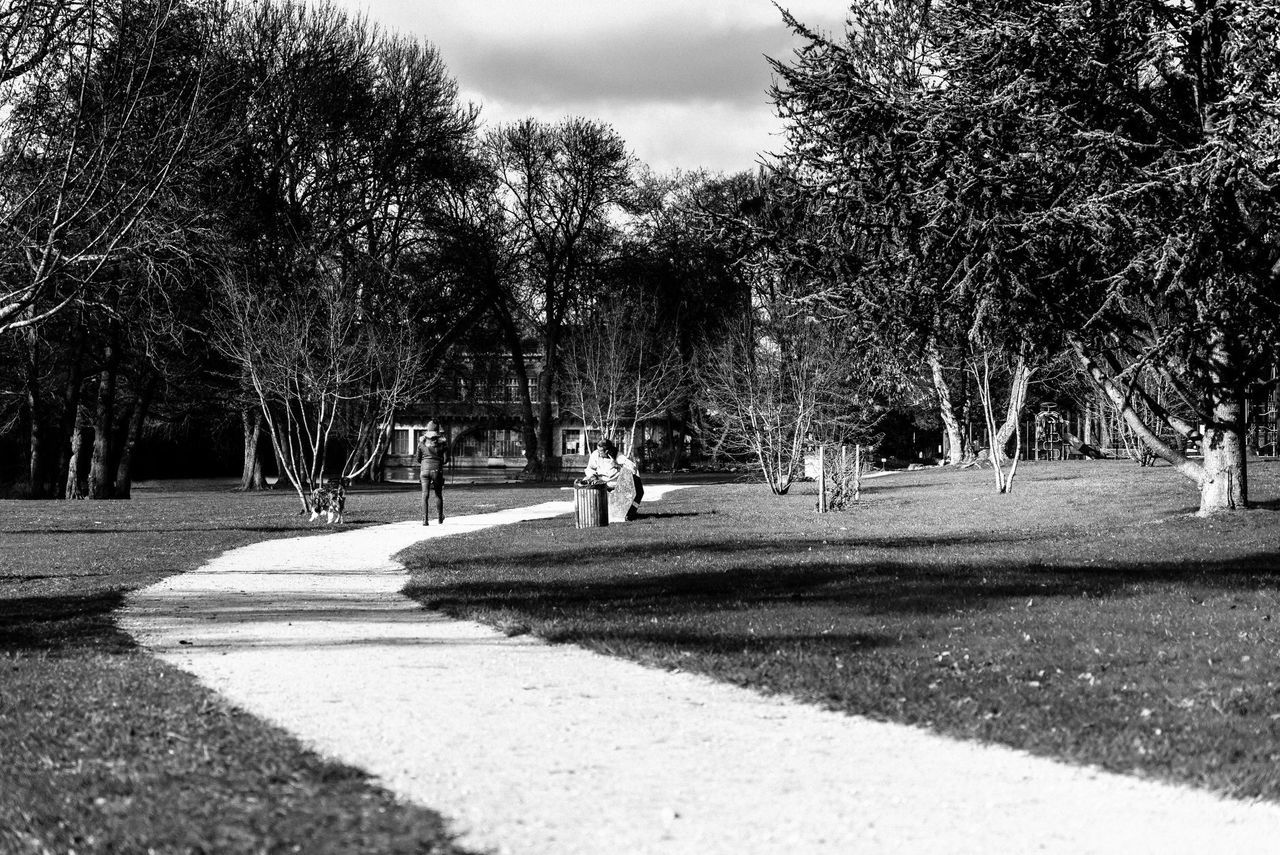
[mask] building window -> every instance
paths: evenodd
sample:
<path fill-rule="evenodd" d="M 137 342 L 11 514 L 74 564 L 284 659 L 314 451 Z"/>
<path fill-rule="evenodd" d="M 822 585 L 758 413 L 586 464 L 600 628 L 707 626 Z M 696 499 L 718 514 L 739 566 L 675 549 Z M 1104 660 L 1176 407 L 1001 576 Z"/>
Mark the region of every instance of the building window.
<path fill-rule="evenodd" d="M 390 451 L 391 455 L 408 455 L 412 453 L 411 432 L 408 428 L 398 428 L 393 430 L 392 435 Z"/>
<path fill-rule="evenodd" d="M 480 442 L 480 437 L 474 433 L 468 433 L 461 438 L 455 451 L 455 455 L 461 457 L 475 457 L 482 456 L 482 450 Z"/>
<path fill-rule="evenodd" d="M 503 429 L 503 430 L 490 430 L 487 437 L 488 445 L 488 456 L 497 457 L 517 457 L 522 455 L 522 447 L 516 432 Z"/>
<path fill-rule="evenodd" d="M 593 430 L 585 432 L 580 429 L 564 429 L 562 433 L 562 455 L 588 455 L 593 449 L 595 444 L 601 436 L 601 431 Z"/>

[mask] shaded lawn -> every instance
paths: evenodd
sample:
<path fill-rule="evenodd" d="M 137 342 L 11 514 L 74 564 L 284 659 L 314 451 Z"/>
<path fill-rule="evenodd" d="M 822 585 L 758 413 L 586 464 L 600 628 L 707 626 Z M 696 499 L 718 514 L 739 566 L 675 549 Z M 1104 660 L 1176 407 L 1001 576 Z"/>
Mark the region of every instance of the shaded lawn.
<path fill-rule="evenodd" d="M 401 803 L 358 770 L 320 759 L 283 733 L 226 704 L 187 675 L 145 655 L 115 626 L 111 615 L 129 591 L 195 567 L 227 549 L 269 539 L 325 531 L 297 514 L 297 498 L 285 492 L 240 495 L 226 491 L 157 492 L 144 487 L 128 502 L 0 502 L 0 852 L 389 853 L 455 852 L 436 813 Z M 347 501 L 349 527 L 412 519 L 420 512 L 416 490 L 354 490 Z M 554 488 L 452 488 L 445 498 L 450 513 L 475 513 L 564 497 Z"/>
<path fill-rule="evenodd" d="M 1129 462 L 1074 462 L 1022 466 L 1014 495 L 993 495 L 987 472 L 938 470 L 898 474 L 870 482 L 861 507 L 817 516 L 813 489 L 777 499 L 756 485 L 704 487 L 669 494 L 635 523 L 578 531 L 564 518 L 436 541 L 400 556 L 414 573 L 409 593 L 431 608 L 673 669 L 686 670 L 880 719 L 924 726 L 955 736 L 995 741 L 1070 761 L 1207 787 L 1236 796 L 1280 798 L 1280 464 L 1262 462 L 1251 467 L 1251 490 L 1261 509 L 1206 520 L 1195 517 L 1196 492 L 1167 468 L 1142 469 Z"/>

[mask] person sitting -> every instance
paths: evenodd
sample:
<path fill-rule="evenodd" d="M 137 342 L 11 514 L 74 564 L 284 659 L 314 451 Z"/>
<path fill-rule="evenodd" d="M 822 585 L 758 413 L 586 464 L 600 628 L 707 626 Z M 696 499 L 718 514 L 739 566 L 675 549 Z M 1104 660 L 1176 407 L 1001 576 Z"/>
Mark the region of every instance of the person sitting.
<path fill-rule="evenodd" d="M 635 474 L 636 466 L 628 457 L 620 453 L 612 441 L 606 438 L 600 440 L 590 455 L 584 473 L 584 481 L 605 482 L 612 487 L 616 482 L 621 472 L 625 470 Z"/>
<path fill-rule="evenodd" d="M 634 519 L 638 512 L 640 503 L 643 497 L 643 485 L 637 473 L 637 467 L 631 459 L 619 452 L 615 444 L 606 437 L 598 442 L 595 450 L 591 453 L 584 471 L 584 478 L 577 482 L 580 485 L 604 484 L 612 493 L 622 473 L 626 472 L 631 478 L 634 489 L 634 496 L 627 514 L 627 519 Z"/>

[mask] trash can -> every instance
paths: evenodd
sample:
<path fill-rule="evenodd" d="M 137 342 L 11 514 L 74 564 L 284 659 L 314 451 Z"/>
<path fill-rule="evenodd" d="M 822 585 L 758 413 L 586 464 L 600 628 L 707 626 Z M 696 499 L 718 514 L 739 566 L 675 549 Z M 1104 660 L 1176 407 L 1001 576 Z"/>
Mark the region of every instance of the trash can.
<path fill-rule="evenodd" d="M 608 489 L 606 485 L 580 485 L 574 487 L 574 499 L 577 528 L 600 527 L 609 525 L 608 494 Z"/>

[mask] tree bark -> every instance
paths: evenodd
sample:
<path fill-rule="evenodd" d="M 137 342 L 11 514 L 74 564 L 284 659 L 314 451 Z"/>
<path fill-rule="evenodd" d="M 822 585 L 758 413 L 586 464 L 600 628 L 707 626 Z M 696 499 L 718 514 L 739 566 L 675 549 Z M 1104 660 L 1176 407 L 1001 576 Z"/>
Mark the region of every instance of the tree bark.
<path fill-rule="evenodd" d="M 134 402 L 127 429 L 120 447 L 119 459 L 117 464 L 113 499 L 130 499 L 132 482 L 131 465 L 134 449 L 139 439 L 153 400 L 158 381 L 158 375 L 152 373 Z"/>
<path fill-rule="evenodd" d="M 1004 421 L 993 438 L 991 451 L 993 462 L 1004 463 L 1009 461 L 1006 450 L 1009 441 L 1014 435 L 1024 407 L 1029 383 L 1033 370 L 1027 366 L 1025 359 L 1020 356 L 1010 382 L 1010 392 Z"/>
<path fill-rule="evenodd" d="M 64 495 L 64 499 L 82 499 L 86 497 L 87 491 L 87 486 L 81 470 L 82 454 L 86 426 L 77 406 L 75 419 L 71 434 L 67 472 Z"/>
<path fill-rule="evenodd" d="M 92 499 L 111 499 L 114 493 L 114 479 L 111 469 L 112 447 L 118 355 L 117 344 L 110 340 L 106 346 L 104 364 L 99 374 L 94 429 L 94 449 L 90 467 L 88 496 Z"/>
<path fill-rule="evenodd" d="M 523 449 L 526 461 L 525 470 L 526 475 L 540 476 L 538 437 L 525 355 L 519 330 L 505 305 L 495 304 L 494 315 L 502 329 L 512 358 L 513 368 L 516 377 L 521 419 L 521 430 Z"/>
<path fill-rule="evenodd" d="M 963 440 L 958 419 L 955 414 L 940 358 L 934 349 L 930 347 L 928 356 L 935 392 L 937 396 L 940 416 L 944 426 L 945 441 L 948 464 L 959 465 L 963 460 Z"/>
<path fill-rule="evenodd" d="M 1210 335 L 1211 420 L 1202 429 L 1202 446 L 1205 480 L 1201 482 L 1201 501 L 1199 513 L 1205 515 L 1221 511 L 1243 509 L 1248 506 L 1247 457 L 1244 438 L 1245 429 L 1243 383 L 1234 382 L 1238 376 L 1237 361 L 1222 330 L 1213 330 Z"/>
<path fill-rule="evenodd" d="M 72 345 L 69 349 L 70 362 L 65 386 L 62 395 L 62 410 L 57 426 L 56 441 L 58 445 L 58 454 L 51 487 L 64 498 L 73 498 L 68 494 L 65 481 L 72 466 L 71 447 L 79 416 L 80 401 L 82 394 L 85 368 L 83 359 L 84 331 L 83 324 L 76 323 L 72 337 Z"/>
<path fill-rule="evenodd" d="M 537 385 L 539 395 L 537 429 L 537 442 L 539 457 L 545 464 L 549 464 L 553 456 L 554 449 L 553 443 L 554 420 L 551 396 L 553 386 L 550 366 L 544 366 L 539 372 Z"/>
<path fill-rule="evenodd" d="M 244 453 L 240 491 L 264 491 L 267 487 L 263 471 L 261 455 L 262 419 L 261 409 L 257 407 L 241 409 L 244 438 Z"/>
<path fill-rule="evenodd" d="M 51 487 L 46 480 L 45 415 L 40 379 L 39 340 L 33 327 L 28 327 L 25 335 L 27 347 L 25 381 L 28 412 L 30 423 L 29 436 L 28 477 L 29 497 L 34 499 L 47 498 Z"/>
<path fill-rule="evenodd" d="M 1221 511 L 1247 508 L 1247 458 L 1243 436 L 1241 404 L 1237 401 L 1218 399 L 1214 407 L 1214 423 L 1204 425 L 1203 455 L 1206 479 L 1200 485 L 1201 495 L 1200 514 L 1205 515 Z"/>

